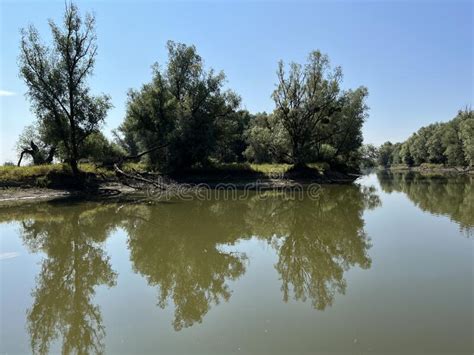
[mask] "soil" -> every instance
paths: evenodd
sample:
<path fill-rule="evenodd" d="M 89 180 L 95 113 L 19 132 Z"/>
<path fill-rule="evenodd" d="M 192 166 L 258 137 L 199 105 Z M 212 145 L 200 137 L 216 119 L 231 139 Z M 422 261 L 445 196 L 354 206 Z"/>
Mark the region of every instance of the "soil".
<path fill-rule="evenodd" d="M 75 189 L 58 184 L 53 188 L 44 188 L 31 186 L 30 184 L 20 185 L 5 185 L 0 187 L 0 206 L 8 206 L 26 202 L 47 201 L 61 199 L 78 198 L 90 200 L 110 200 L 118 197 L 134 200 L 141 200 L 146 193 L 146 189 L 139 191 L 118 181 L 100 181 L 96 179 L 93 184 L 83 189 Z M 288 188 L 299 185 L 306 186 L 313 183 L 320 184 L 344 184 L 351 183 L 359 177 L 359 175 L 329 171 L 323 175 L 319 174 L 311 174 L 307 172 L 294 172 L 278 178 L 239 176 L 199 176 L 177 177 L 173 179 L 176 184 L 183 184 L 192 185 L 203 184 L 212 189 L 227 184 L 232 184 L 238 189 L 255 189 L 266 190 Z"/>

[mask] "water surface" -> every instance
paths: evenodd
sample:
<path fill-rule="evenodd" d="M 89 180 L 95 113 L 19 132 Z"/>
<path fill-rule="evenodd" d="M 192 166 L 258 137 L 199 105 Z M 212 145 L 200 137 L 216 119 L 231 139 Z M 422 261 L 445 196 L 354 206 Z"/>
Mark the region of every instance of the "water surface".
<path fill-rule="evenodd" d="M 38 353 L 208 354 L 247 353 L 257 354 L 356 353 L 445 353 L 473 354 L 473 298 L 474 180 L 468 177 L 425 177 L 415 174 L 381 172 L 364 178 L 351 186 L 324 186 L 315 198 L 289 198 L 288 194 L 275 193 L 253 194 L 244 199 L 226 199 L 219 195 L 205 201 L 172 199 L 167 201 L 135 204 L 131 203 L 61 202 L 36 204 L 0 210 L 0 249 L 1 303 L 0 352 L 9 354 Z"/>

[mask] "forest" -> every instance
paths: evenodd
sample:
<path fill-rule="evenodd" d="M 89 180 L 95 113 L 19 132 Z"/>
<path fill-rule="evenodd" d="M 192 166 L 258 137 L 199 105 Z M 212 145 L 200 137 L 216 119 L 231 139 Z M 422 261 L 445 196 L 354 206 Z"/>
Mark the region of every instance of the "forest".
<path fill-rule="evenodd" d="M 457 116 L 448 122 L 436 123 L 420 128 L 417 132 L 412 134 L 405 142 L 397 143 L 385 142 L 378 150 L 378 164 L 384 167 L 390 167 L 396 165 L 404 164 L 410 167 L 425 164 L 440 164 L 451 167 L 463 167 L 474 166 L 474 113 L 472 109 L 467 108 L 458 112 Z"/>
<path fill-rule="evenodd" d="M 304 64 L 279 62 L 276 68 L 276 85 L 272 94 L 274 108 L 272 112 L 251 113 L 244 109 L 241 97 L 227 86 L 225 72 L 206 67 L 195 46 L 167 41 L 167 62 L 153 64 L 150 81 L 140 87 L 129 89 L 125 117 L 110 139 L 101 132 L 112 104 L 112 98 L 106 94 L 94 95 L 86 80 L 92 75 L 98 51 L 94 16 L 87 14 L 82 17 L 76 5 L 67 4 L 62 24 L 50 23 L 53 43 L 45 44 L 34 26 L 22 30 L 19 61 L 20 73 L 27 87 L 27 94 L 36 120 L 26 127 L 18 140 L 18 166 L 27 161 L 35 165 L 62 162 L 67 164 L 74 176 L 80 176 L 80 162 L 88 162 L 105 166 L 131 161 L 144 163 L 148 169 L 166 173 L 174 173 L 197 167 L 211 167 L 226 163 L 287 163 L 298 169 L 314 162 L 325 162 L 336 171 L 358 171 L 362 141 L 362 126 L 368 115 L 367 97 L 369 91 L 364 87 L 346 90 L 341 87 L 343 75 L 340 67 L 331 65 L 329 57 L 317 50 L 310 52 Z"/>
<path fill-rule="evenodd" d="M 152 64 L 150 81 L 137 88 L 129 89 L 123 121 L 109 138 L 102 133 L 108 112 L 113 106 L 111 97 L 105 94 L 94 95 L 88 83 L 98 52 L 94 15 L 81 16 L 76 5 L 66 4 L 63 21 L 60 25 L 50 21 L 52 43 L 46 45 L 33 25 L 21 31 L 19 67 L 36 120 L 26 127 L 17 142 L 18 166 L 25 162 L 40 165 L 57 162 L 65 164 L 76 178 L 81 176 L 80 163 L 89 163 L 108 168 L 128 162 L 140 163 L 146 170 L 169 174 L 184 172 L 197 168 L 212 169 L 225 164 L 269 163 L 288 164 L 296 171 L 303 170 L 313 163 L 323 164 L 330 170 L 348 173 L 358 172 L 363 168 L 404 166 L 413 167 L 428 163 L 451 167 L 469 167 L 474 165 L 474 115 L 471 107 L 460 110 L 455 118 L 448 122 L 432 124 L 421 128 L 404 142 L 396 143 L 387 142 L 378 147 L 363 144 L 362 127 L 368 116 L 368 88 L 342 89 L 343 73 L 341 67 L 332 65 L 328 56 L 317 50 L 310 52 L 305 63 L 277 63 L 275 90 L 270 94 L 275 105 L 272 112 L 252 113 L 245 109 L 241 97 L 227 86 L 225 72 L 206 67 L 195 46 L 167 41 L 167 62 Z"/>

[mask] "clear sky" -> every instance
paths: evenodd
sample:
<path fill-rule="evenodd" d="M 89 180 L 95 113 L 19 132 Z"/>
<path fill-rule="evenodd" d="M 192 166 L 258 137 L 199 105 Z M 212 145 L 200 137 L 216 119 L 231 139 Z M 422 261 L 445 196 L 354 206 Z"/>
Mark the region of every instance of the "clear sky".
<path fill-rule="evenodd" d="M 370 116 L 364 127 L 365 143 L 380 144 L 387 140 L 402 141 L 421 126 L 437 121 L 446 121 L 455 116 L 457 110 L 473 103 L 474 1 L 442 1 L 247 1 L 77 1 L 81 12 L 92 11 L 96 14 L 99 51 L 94 75 L 90 81 L 93 92 L 110 94 L 115 108 L 110 111 L 103 131 L 107 135 L 120 124 L 124 116 L 127 89 L 139 87 L 151 78 L 150 66 L 157 61 L 166 62 L 165 44 L 168 39 L 195 45 L 208 66 L 225 71 L 228 86 L 241 95 L 243 106 L 252 112 L 271 111 L 274 106 L 270 96 L 275 86 L 277 60 L 303 62 L 310 50 L 319 49 L 329 55 L 333 64 L 343 66 L 345 89 L 365 85 L 369 90 Z M 47 19 L 60 20 L 64 7 L 64 1 L 0 1 L 0 163 L 16 159 L 14 144 L 23 127 L 35 120 L 25 96 L 26 87 L 18 75 L 19 29 L 31 23 L 36 25 L 45 41 L 51 39 Z"/>

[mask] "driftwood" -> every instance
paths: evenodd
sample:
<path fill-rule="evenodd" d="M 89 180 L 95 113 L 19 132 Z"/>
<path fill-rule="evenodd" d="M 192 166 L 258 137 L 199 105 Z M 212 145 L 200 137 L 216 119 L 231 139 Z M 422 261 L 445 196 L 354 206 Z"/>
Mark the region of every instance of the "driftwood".
<path fill-rule="evenodd" d="M 133 173 L 128 173 L 119 168 L 118 164 L 114 164 L 114 168 L 116 175 L 120 178 L 122 182 L 128 186 L 138 189 L 143 189 L 143 186 L 133 184 L 138 182 L 146 186 L 152 186 L 161 190 L 166 190 L 167 188 L 166 184 L 160 179 L 153 180 L 146 178 L 141 174 L 137 172 Z M 131 181 L 135 183 L 131 183 Z"/>
<path fill-rule="evenodd" d="M 166 181 L 162 175 L 157 175 L 158 178 L 154 179 L 148 178 L 149 174 L 145 178 L 144 174 L 140 173 L 133 169 L 132 168 L 133 172 L 126 172 L 121 169 L 121 166 L 125 161 L 136 160 L 147 154 L 151 153 L 157 150 L 162 149 L 168 146 L 170 144 L 166 144 L 162 145 L 158 145 L 140 153 L 135 155 L 131 155 L 123 157 L 117 162 L 113 164 L 116 175 L 124 185 L 137 189 L 143 190 L 144 189 L 155 188 L 161 190 L 161 191 L 170 190 L 174 184 L 170 181 Z"/>

